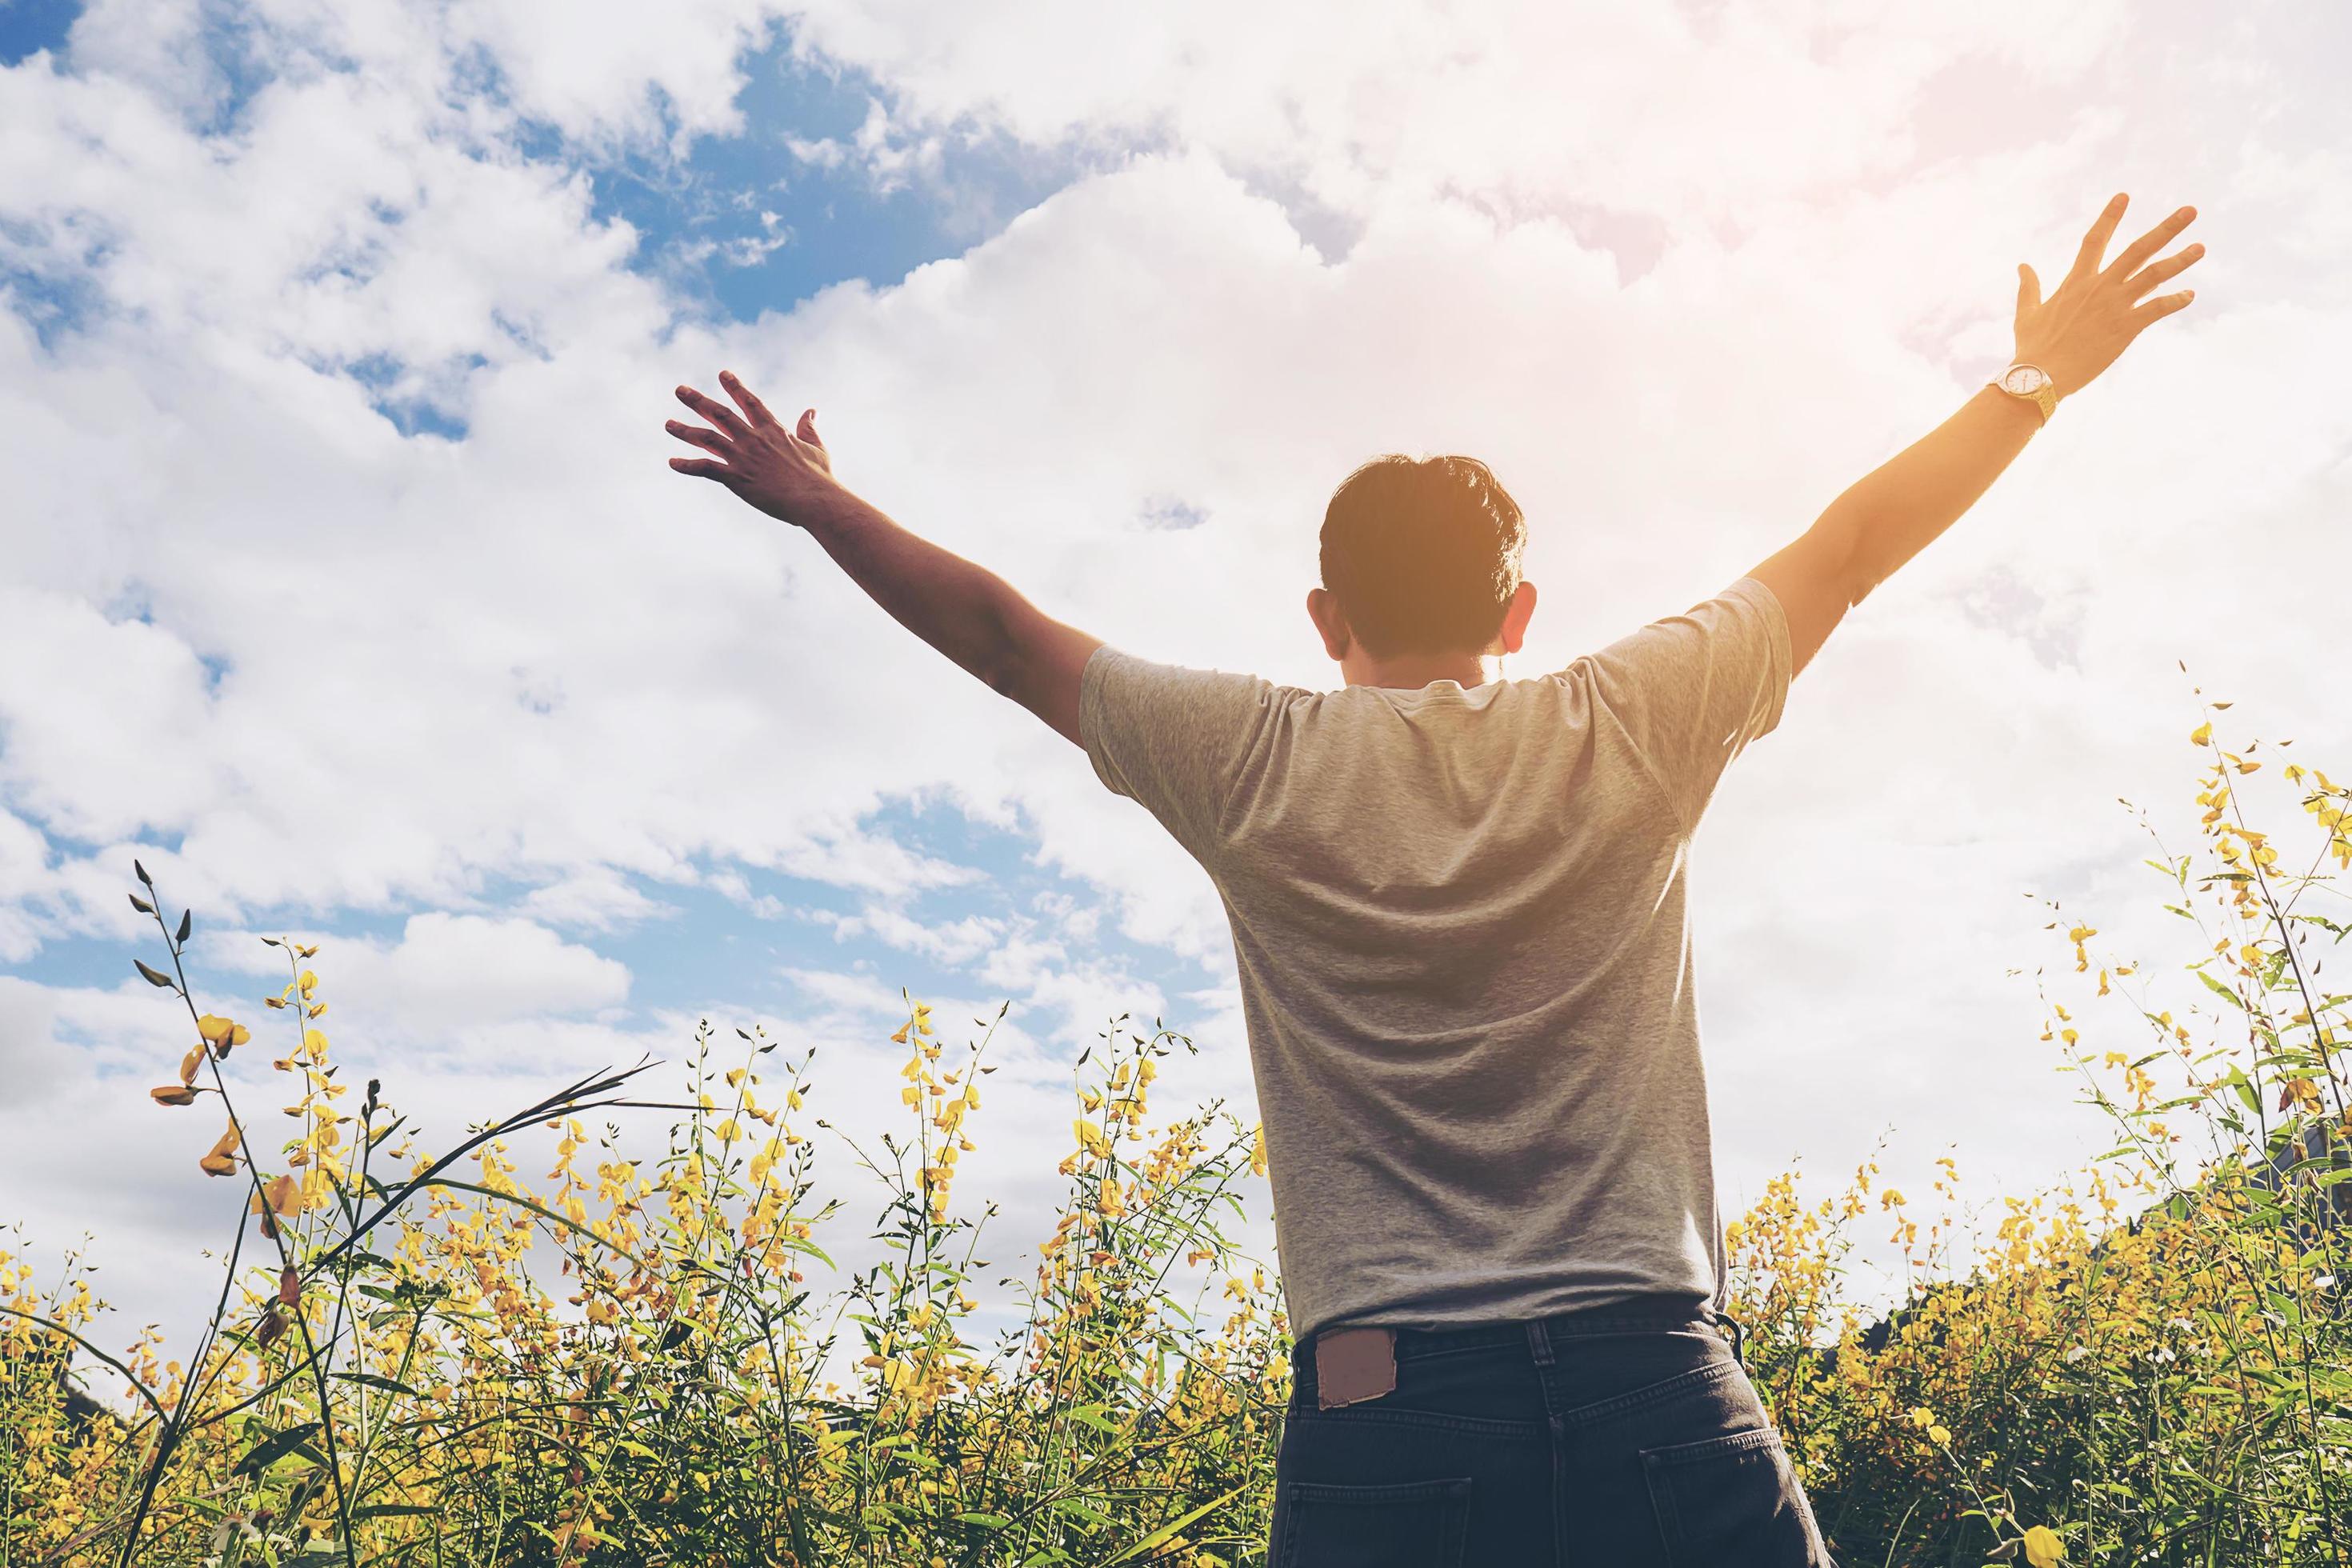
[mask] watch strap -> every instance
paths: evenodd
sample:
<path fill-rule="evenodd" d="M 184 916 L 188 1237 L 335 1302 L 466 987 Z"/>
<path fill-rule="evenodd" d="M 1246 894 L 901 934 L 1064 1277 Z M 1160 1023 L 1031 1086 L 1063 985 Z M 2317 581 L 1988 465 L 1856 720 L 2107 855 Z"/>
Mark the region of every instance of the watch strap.
<path fill-rule="evenodd" d="M 2032 392 L 2021 394 L 2011 391 L 2004 383 L 2010 372 L 2022 365 L 2040 371 L 2041 367 L 2021 361 L 2012 363 L 2001 374 L 1987 384 L 2004 395 L 2036 406 L 2040 414 L 2042 424 L 2046 425 L 2055 408 L 2058 400 L 2053 380 L 2045 370 L 2041 372 L 2042 382 Z"/>

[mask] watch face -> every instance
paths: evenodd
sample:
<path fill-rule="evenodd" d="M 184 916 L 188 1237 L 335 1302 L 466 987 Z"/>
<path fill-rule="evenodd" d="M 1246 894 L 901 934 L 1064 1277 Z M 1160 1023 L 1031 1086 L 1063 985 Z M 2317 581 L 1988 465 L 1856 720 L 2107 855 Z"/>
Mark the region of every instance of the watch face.
<path fill-rule="evenodd" d="M 2041 369 L 2030 365 L 2018 365 L 2008 370 L 2001 379 L 2000 384 L 2007 392 L 2022 396 L 2031 396 L 2048 384 L 2049 378 Z"/>

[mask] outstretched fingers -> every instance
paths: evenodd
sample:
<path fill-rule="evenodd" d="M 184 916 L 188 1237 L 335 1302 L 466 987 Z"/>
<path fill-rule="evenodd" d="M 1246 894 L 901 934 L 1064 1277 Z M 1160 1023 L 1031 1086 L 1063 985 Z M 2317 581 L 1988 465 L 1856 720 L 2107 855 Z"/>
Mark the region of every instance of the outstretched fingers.
<path fill-rule="evenodd" d="M 771 426 L 778 423 L 762 401 L 754 394 L 730 371 L 722 370 L 719 374 L 721 385 L 740 407 L 751 424 L 756 426 Z"/>
<path fill-rule="evenodd" d="M 722 462 L 706 458 L 674 458 L 669 460 L 669 466 L 677 472 L 730 484 L 736 478 L 734 471 Z"/>
<path fill-rule="evenodd" d="M 2127 205 L 2128 195 L 2119 193 L 2110 200 L 2086 233 L 2069 275 L 2070 279 L 2090 277 L 2096 274 L 2101 267 L 2106 246 L 2110 243 Z"/>
<path fill-rule="evenodd" d="M 731 442 L 715 431 L 674 419 L 666 422 L 665 429 L 676 437 L 724 457 L 731 452 Z"/>
<path fill-rule="evenodd" d="M 2179 235 L 2198 216 L 2192 206 L 2183 206 L 2147 232 L 2121 253 L 2108 270 L 2115 277 L 2129 279 L 2139 267 Z"/>
<path fill-rule="evenodd" d="M 680 385 L 675 390 L 678 399 L 728 436 L 738 440 L 748 439 L 751 428 L 735 410 L 689 386 Z"/>
<path fill-rule="evenodd" d="M 2136 332 L 2154 321 L 2185 308 L 2194 298 L 2194 290 L 2183 290 L 2150 300 L 2134 309 L 2128 318 Z"/>
<path fill-rule="evenodd" d="M 2126 275 L 2126 286 L 2130 298 L 2137 299 L 2186 269 L 2204 255 L 2204 246 L 2194 243 L 2172 256 L 2152 263 L 2136 273 Z"/>

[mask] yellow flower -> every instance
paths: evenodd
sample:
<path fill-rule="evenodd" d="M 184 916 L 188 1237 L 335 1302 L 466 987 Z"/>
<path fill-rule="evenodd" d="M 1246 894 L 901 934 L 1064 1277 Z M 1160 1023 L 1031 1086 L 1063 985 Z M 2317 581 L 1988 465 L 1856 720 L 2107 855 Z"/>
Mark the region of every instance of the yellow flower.
<path fill-rule="evenodd" d="M 245 1027 L 219 1016 L 205 1014 L 197 1021 L 198 1033 L 217 1057 L 226 1058 L 235 1046 L 245 1044 L 249 1038 L 249 1033 Z"/>
<path fill-rule="evenodd" d="M 236 1152 L 239 1146 L 239 1130 L 232 1120 L 226 1130 L 207 1154 L 199 1161 L 200 1168 L 209 1174 L 218 1176 L 233 1175 L 236 1168 Z"/>
<path fill-rule="evenodd" d="M 1928 1436 L 1933 1442 L 1939 1446 L 1949 1446 L 1951 1435 L 1948 1427 L 1936 1424 L 1928 1428 Z"/>
<path fill-rule="evenodd" d="M 1934 1413 L 1927 1407 L 1913 1407 L 1907 1416 L 1916 1427 L 1926 1428 L 1935 1424 Z"/>
<path fill-rule="evenodd" d="M 2053 1568 L 2063 1561 L 2064 1554 L 2063 1543 L 2055 1532 L 2045 1526 L 2036 1525 L 2024 1531 L 2023 1545 L 2027 1560 L 2032 1568 Z"/>

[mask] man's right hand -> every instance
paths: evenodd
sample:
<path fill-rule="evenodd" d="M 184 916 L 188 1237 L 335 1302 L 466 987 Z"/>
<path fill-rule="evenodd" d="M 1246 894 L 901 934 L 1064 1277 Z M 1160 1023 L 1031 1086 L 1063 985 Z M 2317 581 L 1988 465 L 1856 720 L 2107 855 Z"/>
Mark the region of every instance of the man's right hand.
<path fill-rule="evenodd" d="M 2015 362 L 2037 365 L 2051 376 L 2060 397 L 2075 393 L 2103 372 L 2147 325 L 2188 305 L 2194 292 L 2185 290 L 2148 299 L 2150 291 L 2184 270 L 2204 254 L 2202 244 L 2193 244 L 2160 260 L 2149 260 L 2196 217 L 2194 207 L 2181 207 L 2120 253 L 2112 265 L 2103 265 L 2104 256 L 2125 211 L 2128 198 L 2120 193 L 2109 202 L 2084 237 L 2074 265 L 2048 300 L 2042 298 L 2040 282 L 2032 266 L 2021 264 L 2015 322 Z"/>

